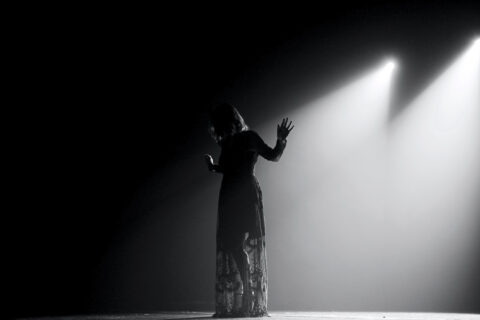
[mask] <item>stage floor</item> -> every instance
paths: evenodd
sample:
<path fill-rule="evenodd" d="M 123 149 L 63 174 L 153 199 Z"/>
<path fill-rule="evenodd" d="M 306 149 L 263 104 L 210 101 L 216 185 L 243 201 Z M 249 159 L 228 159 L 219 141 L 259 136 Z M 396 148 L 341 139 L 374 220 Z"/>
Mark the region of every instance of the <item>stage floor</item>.
<path fill-rule="evenodd" d="M 270 312 L 270 317 L 258 318 L 241 318 L 245 319 L 294 320 L 312 320 L 316 319 L 321 320 L 480 320 L 480 314 L 437 313 L 428 313 L 372 312 Z M 158 313 L 132 314 L 93 315 L 83 315 L 52 317 L 30 318 L 24 318 L 31 320 L 37 319 L 48 320 L 46 319 L 59 320 L 152 320 L 180 320 L 184 319 L 193 320 L 201 320 L 211 318 L 212 312 L 160 312 Z"/>

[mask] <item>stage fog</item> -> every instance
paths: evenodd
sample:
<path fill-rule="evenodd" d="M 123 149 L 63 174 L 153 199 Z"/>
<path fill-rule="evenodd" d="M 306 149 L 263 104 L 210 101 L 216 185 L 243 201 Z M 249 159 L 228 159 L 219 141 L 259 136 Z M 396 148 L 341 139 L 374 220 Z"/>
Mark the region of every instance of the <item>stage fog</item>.
<path fill-rule="evenodd" d="M 282 161 L 271 166 L 261 159 L 255 171 L 264 190 L 270 299 L 269 306 L 272 310 L 346 310 L 443 311 L 476 310 L 474 296 L 478 296 L 478 278 L 479 202 L 480 124 L 478 95 L 480 49 L 467 41 L 456 53 L 429 69 L 430 74 L 417 83 L 423 85 L 400 96 L 396 88 L 402 84 L 399 77 L 408 75 L 408 61 L 380 55 L 361 59 L 335 76 L 322 70 L 320 46 L 309 47 L 308 60 L 303 56 L 281 56 L 265 70 L 253 71 L 253 76 L 236 82 L 215 99 L 231 102 L 243 112 L 248 125 L 258 131 L 271 146 L 275 143 L 275 125 L 285 115 L 296 122 Z M 104 260 L 100 272 L 105 276 L 96 283 L 103 296 L 115 296 L 107 301 L 113 309 L 128 306 L 177 310 L 182 308 L 208 310 L 213 307 L 216 211 L 221 177 L 208 173 L 202 159 L 203 152 L 218 155 L 218 148 L 208 134 L 206 117 L 198 121 L 200 131 L 188 143 L 181 155 L 166 170 L 159 170 L 137 193 L 130 210 L 149 213 L 133 225 Z"/>

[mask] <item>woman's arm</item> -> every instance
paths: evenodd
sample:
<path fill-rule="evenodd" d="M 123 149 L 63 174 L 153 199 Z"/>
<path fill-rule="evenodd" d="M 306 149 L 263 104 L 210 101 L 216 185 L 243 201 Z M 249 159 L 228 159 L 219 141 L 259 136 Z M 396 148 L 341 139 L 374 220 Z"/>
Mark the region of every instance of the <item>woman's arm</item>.
<path fill-rule="evenodd" d="M 288 123 L 288 118 L 285 119 L 283 119 L 281 124 L 277 125 L 277 141 L 275 147 L 272 149 L 263 141 L 259 135 L 253 132 L 253 148 L 263 157 L 268 160 L 278 162 L 282 155 L 287 143 L 286 139 L 291 130 L 293 129 L 292 122 Z"/>
<path fill-rule="evenodd" d="M 258 140 L 256 144 L 256 148 L 255 148 L 258 153 L 259 154 L 267 160 L 277 162 L 281 157 L 286 146 L 286 140 L 277 139 L 276 145 L 273 149 L 270 147 L 258 136 Z"/>

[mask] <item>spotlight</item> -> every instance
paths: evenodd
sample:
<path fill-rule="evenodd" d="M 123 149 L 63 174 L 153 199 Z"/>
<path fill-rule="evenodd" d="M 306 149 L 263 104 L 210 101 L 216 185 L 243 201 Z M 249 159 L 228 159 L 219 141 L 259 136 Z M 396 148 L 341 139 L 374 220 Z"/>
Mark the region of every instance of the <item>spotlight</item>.
<path fill-rule="evenodd" d="M 392 71 L 396 68 L 396 61 L 392 59 L 391 59 L 386 62 L 385 66 L 387 70 Z"/>
<path fill-rule="evenodd" d="M 473 44 L 475 47 L 479 47 L 480 45 L 480 37 L 478 38 L 476 38 L 473 43 Z"/>

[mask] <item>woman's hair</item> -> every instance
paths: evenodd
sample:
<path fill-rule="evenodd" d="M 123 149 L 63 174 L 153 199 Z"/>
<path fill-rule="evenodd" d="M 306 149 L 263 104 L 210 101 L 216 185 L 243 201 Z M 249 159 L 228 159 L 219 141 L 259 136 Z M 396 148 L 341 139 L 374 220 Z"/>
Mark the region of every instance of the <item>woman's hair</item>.
<path fill-rule="evenodd" d="M 236 133 L 247 130 L 248 126 L 246 125 L 244 120 L 236 108 L 227 103 L 223 103 L 213 108 L 210 113 L 209 131 L 214 140 L 218 143 L 220 143 L 227 137 Z"/>

